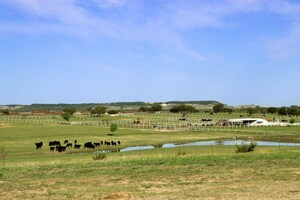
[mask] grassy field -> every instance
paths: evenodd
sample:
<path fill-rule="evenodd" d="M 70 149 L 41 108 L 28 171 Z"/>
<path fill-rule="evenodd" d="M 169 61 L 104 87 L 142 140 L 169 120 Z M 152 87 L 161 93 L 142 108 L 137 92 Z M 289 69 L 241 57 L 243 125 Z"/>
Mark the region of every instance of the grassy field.
<path fill-rule="evenodd" d="M 110 128 L 95 126 L 84 126 L 49 124 L 22 123 L 0 122 L 0 129 L 1 164 L 0 171 L 0 196 L 9 199 L 68 199 L 73 198 L 84 199 L 251 199 L 300 199 L 300 175 L 299 171 L 300 161 L 300 147 L 258 147 L 253 153 L 235 153 L 236 146 L 213 146 L 161 148 L 140 151 L 108 153 L 104 160 L 93 160 L 94 151 L 83 149 L 78 150 L 70 149 L 63 153 L 49 151 L 48 142 L 54 140 L 63 141 L 67 139 L 72 142 L 76 139 L 80 144 L 89 141 L 95 142 L 109 140 L 122 141 L 120 148 L 139 145 L 154 145 L 166 143 L 179 143 L 195 141 L 233 139 L 237 134 L 241 138 L 250 140 L 300 142 L 300 127 L 261 127 L 243 128 L 238 132 L 234 129 L 222 130 L 174 131 L 165 131 L 145 130 L 133 128 L 122 128 L 117 131 L 114 136 L 107 136 Z M 36 150 L 34 143 L 42 141 L 45 143 L 44 148 Z"/>

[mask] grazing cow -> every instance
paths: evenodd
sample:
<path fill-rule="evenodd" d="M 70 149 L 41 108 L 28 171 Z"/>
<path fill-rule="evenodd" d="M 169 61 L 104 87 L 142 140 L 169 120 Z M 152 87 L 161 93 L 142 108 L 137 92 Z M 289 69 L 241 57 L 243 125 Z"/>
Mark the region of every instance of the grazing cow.
<path fill-rule="evenodd" d="M 49 144 L 49 146 L 56 146 L 60 145 L 60 142 L 58 141 L 50 141 Z"/>
<path fill-rule="evenodd" d="M 111 143 L 110 142 L 106 142 L 106 145 L 109 146 L 110 146 Z"/>
<path fill-rule="evenodd" d="M 80 149 L 81 145 L 75 144 L 74 147 L 76 149 Z"/>
<path fill-rule="evenodd" d="M 50 147 L 50 151 L 54 151 L 55 149 L 55 147 Z"/>
<path fill-rule="evenodd" d="M 106 135 L 110 136 L 114 136 L 114 134 L 113 133 L 109 133 Z"/>
<path fill-rule="evenodd" d="M 72 147 L 72 143 L 67 143 L 66 147 Z"/>
<path fill-rule="evenodd" d="M 74 143 L 77 144 L 77 140 L 75 140 Z"/>
<path fill-rule="evenodd" d="M 66 146 L 56 146 L 56 151 L 60 152 L 64 152 L 66 150 Z"/>
<path fill-rule="evenodd" d="M 65 139 L 64 144 L 68 143 L 68 140 L 66 140 Z"/>
<path fill-rule="evenodd" d="M 119 146 L 121 143 L 119 140 L 118 142 L 117 142 Z"/>
<path fill-rule="evenodd" d="M 103 141 L 101 141 L 100 144 L 103 145 Z"/>
<path fill-rule="evenodd" d="M 112 141 L 111 140 L 111 145 L 114 146 L 118 145 L 117 144 L 116 142 Z"/>
<path fill-rule="evenodd" d="M 94 143 L 93 145 L 92 142 L 88 142 L 84 144 L 84 148 L 90 148 L 94 149 L 95 147 Z"/>
<path fill-rule="evenodd" d="M 95 147 L 99 147 L 100 145 L 100 143 L 94 143 Z"/>
<path fill-rule="evenodd" d="M 38 142 L 40 143 L 35 143 L 36 147 L 36 149 L 42 148 L 43 144 L 43 142 Z"/>

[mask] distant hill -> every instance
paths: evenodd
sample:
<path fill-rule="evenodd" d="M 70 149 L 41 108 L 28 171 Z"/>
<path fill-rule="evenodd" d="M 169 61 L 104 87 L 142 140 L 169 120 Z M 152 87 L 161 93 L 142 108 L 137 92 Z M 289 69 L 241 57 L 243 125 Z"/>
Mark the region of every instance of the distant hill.
<path fill-rule="evenodd" d="M 144 106 L 150 106 L 154 104 L 152 103 L 157 103 L 161 104 L 172 105 L 191 104 L 196 106 L 197 107 L 212 107 L 220 102 L 216 101 L 179 101 L 157 102 L 142 102 L 138 101 L 136 102 L 123 102 L 101 103 L 93 103 L 71 104 L 63 104 L 65 103 L 57 104 L 42 104 L 20 105 L 8 105 L 0 106 L 0 108 L 7 108 L 15 111 L 24 112 L 36 111 L 40 110 L 51 111 L 62 111 L 63 109 L 70 108 L 75 108 L 79 111 L 87 110 L 98 106 L 104 106 L 108 108 L 108 109 L 125 110 L 136 110 L 141 107 Z"/>
<path fill-rule="evenodd" d="M 206 105 L 214 105 L 219 104 L 221 103 L 217 101 L 213 101 L 213 100 L 211 101 L 174 101 L 164 102 L 167 104 L 191 104 Z"/>

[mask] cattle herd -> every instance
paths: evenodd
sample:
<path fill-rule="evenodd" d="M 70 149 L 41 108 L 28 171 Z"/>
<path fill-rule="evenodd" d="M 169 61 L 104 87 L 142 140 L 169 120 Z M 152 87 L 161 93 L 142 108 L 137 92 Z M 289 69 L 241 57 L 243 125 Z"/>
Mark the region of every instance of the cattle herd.
<path fill-rule="evenodd" d="M 74 145 L 70 142 L 67 140 L 65 140 L 62 146 L 60 141 L 50 141 L 49 144 L 50 151 L 64 152 L 67 148 L 69 148 L 80 149 L 82 145 L 81 144 L 77 144 L 77 140 L 74 140 Z M 121 142 L 119 141 L 102 141 L 98 142 L 85 142 L 83 146 L 85 148 L 91 149 L 95 149 L 96 147 L 105 146 L 114 146 L 121 145 Z M 35 143 L 36 149 L 41 149 L 43 146 L 43 142 L 37 142 L 39 143 Z"/>

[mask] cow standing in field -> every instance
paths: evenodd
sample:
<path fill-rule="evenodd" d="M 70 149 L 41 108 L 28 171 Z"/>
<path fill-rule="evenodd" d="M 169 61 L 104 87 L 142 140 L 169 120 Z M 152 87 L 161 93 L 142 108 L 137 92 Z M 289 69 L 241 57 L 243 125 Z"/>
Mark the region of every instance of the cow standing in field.
<path fill-rule="evenodd" d="M 64 144 L 68 143 L 68 140 L 66 140 L 65 139 Z"/>
<path fill-rule="evenodd" d="M 117 144 L 116 142 L 112 141 L 111 140 L 111 145 L 114 146 L 118 145 Z"/>
<path fill-rule="evenodd" d="M 56 146 L 56 151 L 60 152 L 64 152 L 66 150 L 66 146 Z"/>
<path fill-rule="evenodd" d="M 94 149 L 95 147 L 94 143 L 93 145 L 92 142 L 87 142 L 84 144 L 84 148 L 90 148 Z"/>
<path fill-rule="evenodd" d="M 42 148 L 43 144 L 43 142 L 38 142 L 40 143 L 35 143 L 36 147 L 36 149 L 38 149 Z"/>
<path fill-rule="evenodd" d="M 67 143 L 66 147 L 72 147 L 72 143 Z"/>
<path fill-rule="evenodd" d="M 75 144 L 74 147 L 76 149 L 80 149 L 81 145 Z"/>
<path fill-rule="evenodd" d="M 59 146 L 60 144 L 60 142 L 58 141 L 50 141 L 49 144 L 49 146 Z"/>

